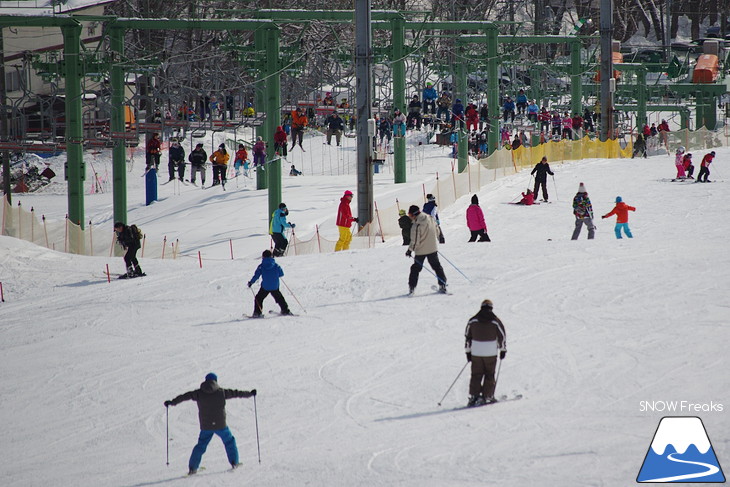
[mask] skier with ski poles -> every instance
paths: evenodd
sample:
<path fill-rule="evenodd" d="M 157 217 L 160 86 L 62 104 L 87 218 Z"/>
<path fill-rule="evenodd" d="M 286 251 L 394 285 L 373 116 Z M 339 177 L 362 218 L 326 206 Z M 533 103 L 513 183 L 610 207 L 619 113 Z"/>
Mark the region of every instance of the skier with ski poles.
<path fill-rule="evenodd" d="M 418 280 L 419 274 L 424 265 L 424 261 L 427 259 L 437 278 L 438 290 L 441 293 L 446 293 L 446 277 L 443 268 L 440 263 L 438 255 L 438 232 L 435 221 L 432 217 L 423 212 L 415 205 L 411 205 L 408 211 L 408 215 L 414 223 L 411 228 L 410 243 L 405 255 L 410 258 L 415 252 L 414 262 L 411 266 L 408 283 L 409 287 L 409 296 L 414 293 Z"/>
<path fill-rule="evenodd" d="M 247 285 L 250 289 L 254 283 L 261 277 L 262 283 L 260 290 L 255 296 L 253 317 L 258 318 L 262 317 L 262 307 L 263 301 L 270 293 L 274 298 L 275 302 L 280 306 L 280 311 L 281 315 L 291 315 L 288 305 L 279 288 L 279 280 L 284 274 L 282 269 L 275 261 L 270 250 L 265 250 L 262 254 L 262 262 L 257 268 L 252 278 L 248 281 Z"/>
<path fill-rule="evenodd" d="M 198 442 L 193 449 L 189 461 L 189 475 L 197 474 L 202 458 L 213 435 L 219 436 L 223 442 L 229 462 L 234 469 L 240 466 L 239 457 L 236 441 L 226 423 L 226 413 L 225 409 L 226 399 L 255 397 L 257 393 L 256 389 L 245 391 L 221 388 L 217 382 L 217 377 L 215 373 L 208 373 L 199 389 L 181 394 L 173 399 L 164 402 L 165 407 L 174 406 L 184 401 L 191 400 L 197 402 L 199 421 L 201 430 L 199 435 Z"/>
<path fill-rule="evenodd" d="M 468 321 L 465 332 L 465 349 L 467 362 L 471 362 L 471 377 L 469 387 L 470 396 L 466 406 L 471 407 L 478 406 L 495 402 L 494 393 L 496 386 L 495 372 L 497 367 L 497 355 L 501 361 L 506 357 L 506 335 L 503 323 L 493 312 L 493 302 L 486 298 L 481 304 L 480 311 Z"/>

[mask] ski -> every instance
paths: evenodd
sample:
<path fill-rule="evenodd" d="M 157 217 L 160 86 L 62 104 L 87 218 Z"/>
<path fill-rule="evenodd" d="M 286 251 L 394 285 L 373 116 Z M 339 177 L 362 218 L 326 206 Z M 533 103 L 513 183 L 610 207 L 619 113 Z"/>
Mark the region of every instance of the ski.
<path fill-rule="evenodd" d="M 134 279 L 140 277 L 145 277 L 146 275 L 146 273 L 141 273 L 143 274 L 135 275 L 131 276 L 131 277 L 127 274 L 122 274 L 117 277 L 119 279 Z"/>
<path fill-rule="evenodd" d="M 299 316 L 293 313 L 283 314 L 279 311 L 274 310 L 270 310 L 267 312 L 271 315 L 284 316 Z"/>
<path fill-rule="evenodd" d="M 433 285 L 432 284 L 431 289 L 438 294 L 442 294 L 451 295 L 453 294 L 447 290 L 442 290 L 437 286 Z"/>
<path fill-rule="evenodd" d="M 516 394 L 512 396 L 502 395 L 498 398 L 497 398 L 492 402 L 487 403 L 479 405 L 469 406 L 461 406 L 452 409 L 456 411 L 468 409 L 474 409 L 479 408 L 484 406 L 488 406 L 500 403 L 514 401 L 519 400 L 523 398 L 522 394 Z"/>

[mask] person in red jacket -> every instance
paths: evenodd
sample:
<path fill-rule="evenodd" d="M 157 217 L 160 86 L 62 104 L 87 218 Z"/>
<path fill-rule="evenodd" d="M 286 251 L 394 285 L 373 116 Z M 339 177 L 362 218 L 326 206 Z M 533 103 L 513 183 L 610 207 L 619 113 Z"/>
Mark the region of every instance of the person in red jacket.
<path fill-rule="evenodd" d="M 688 153 L 684 155 L 683 160 L 683 166 L 685 171 L 688 178 L 693 178 L 694 165 L 692 163 L 692 153 Z"/>
<path fill-rule="evenodd" d="M 350 228 L 353 222 L 358 222 L 357 218 L 352 216 L 350 205 L 353 197 L 353 193 L 347 189 L 341 199 L 337 215 L 336 222 L 339 232 L 339 238 L 335 246 L 335 252 L 342 250 L 348 250 L 352 239 Z"/>
<path fill-rule="evenodd" d="M 710 174 L 709 166 L 712 163 L 715 156 L 715 152 L 711 151 L 710 153 L 706 154 L 703 158 L 701 162 L 701 167 L 697 178 L 695 182 L 712 182 L 707 178 Z"/>
<path fill-rule="evenodd" d="M 525 193 L 521 193 L 522 197 L 522 199 L 518 202 L 516 204 L 529 206 L 534 204 L 534 199 L 535 201 L 534 195 L 530 189 L 527 189 Z"/>
<path fill-rule="evenodd" d="M 473 242 L 477 241 L 477 237 L 479 237 L 479 242 L 489 242 L 491 241 L 487 233 L 487 227 L 483 212 L 479 205 L 478 197 L 476 194 L 471 197 L 471 204 L 466 211 L 466 215 L 467 225 L 471 233 L 471 237 L 468 242 Z"/>
<path fill-rule="evenodd" d="M 274 144 L 276 154 L 282 157 L 287 157 L 287 135 L 282 126 L 277 126 L 274 136 Z"/>
<path fill-rule="evenodd" d="M 636 211 L 635 207 L 630 206 L 623 202 L 621 196 L 616 196 L 616 204 L 613 210 L 607 214 L 602 216 L 603 219 L 607 218 L 613 215 L 617 216 L 615 228 L 616 239 L 622 239 L 621 232 L 622 228 L 628 238 L 634 238 L 628 226 L 628 211 Z"/>
<path fill-rule="evenodd" d="M 159 133 L 153 133 L 152 137 L 149 141 L 146 146 L 146 170 L 151 169 L 154 164 L 154 169 L 158 170 L 160 162 L 161 154 L 161 144 L 160 137 Z"/>

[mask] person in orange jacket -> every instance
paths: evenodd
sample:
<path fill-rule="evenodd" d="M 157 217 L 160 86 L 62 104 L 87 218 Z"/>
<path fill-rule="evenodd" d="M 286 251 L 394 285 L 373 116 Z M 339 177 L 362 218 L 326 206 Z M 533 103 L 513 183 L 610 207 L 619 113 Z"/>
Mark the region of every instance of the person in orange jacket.
<path fill-rule="evenodd" d="M 357 218 L 352 216 L 352 212 L 350 206 L 353 197 L 353 193 L 347 189 L 341 199 L 337 214 L 336 222 L 339 232 L 339 238 L 335 246 L 335 251 L 348 250 L 352 239 L 350 228 L 353 222 L 358 222 Z"/>
<path fill-rule="evenodd" d="M 292 151 L 298 143 L 303 152 L 305 151 L 302 145 L 304 131 L 308 124 L 308 119 L 302 107 L 298 107 L 295 111 L 292 111 L 292 119 L 291 132 L 292 148 L 288 151 Z"/>
<path fill-rule="evenodd" d="M 607 218 L 613 215 L 617 216 L 615 228 L 616 239 L 622 239 L 621 232 L 623 230 L 628 238 L 633 238 L 633 236 L 628 225 L 628 211 L 636 211 L 636 208 L 628 205 L 624 203 L 621 197 L 617 195 L 616 200 L 616 204 L 613 210 L 607 214 L 602 216 L 603 219 Z"/>

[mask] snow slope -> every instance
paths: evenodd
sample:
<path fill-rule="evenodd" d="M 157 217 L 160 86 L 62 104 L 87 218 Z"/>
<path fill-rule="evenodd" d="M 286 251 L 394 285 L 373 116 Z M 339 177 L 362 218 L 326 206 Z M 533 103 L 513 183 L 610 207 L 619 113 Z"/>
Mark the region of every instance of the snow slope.
<path fill-rule="evenodd" d="M 415 298 L 405 298 L 409 262 L 397 237 L 373 249 L 280 258 L 286 283 L 304 308 L 285 290 L 285 296 L 298 316 L 240 320 L 252 311 L 252 293 L 245 286 L 268 242 L 265 219 L 266 193 L 230 183 L 227 192 L 161 185 L 160 202 L 144 207 L 140 156 L 130 176 L 130 219 L 149 233 L 180 239 L 184 255 L 176 260 L 143 259 L 147 278 L 107 283 L 102 271 L 106 264 L 121 273 L 122 259 L 60 254 L 7 237 L 0 237 L 0 277 L 6 296 L 1 304 L 0 483 L 5 486 L 419 486 L 613 486 L 633 484 L 662 414 L 640 408 L 641 401 L 681 400 L 730 406 L 727 356 L 730 266 L 726 160 L 730 149 L 720 149 L 710 184 L 672 183 L 673 161 L 668 155 L 641 160 L 589 160 L 552 166 L 556 174 L 549 182 L 552 203 L 531 207 L 508 205 L 531 180 L 527 171 L 487 185 L 478 193 L 493 243 L 469 243 L 464 215 L 470 196 L 440 211 L 447 243 L 440 248 L 452 295 L 433 295 L 434 276 L 423 270 Z M 284 179 L 284 198 L 302 236 L 317 226 L 334 238 L 334 216 L 341 191 L 355 188 L 353 140 L 343 150 L 325 147 L 313 137 L 290 157 L 306 176 Z M 473 410 L 453 410 L 467 401 L 468 368 L 439 408 L 438 402 L 464 365 L 463 334 L 465 324 L 486 297 L 491 299 L 508 332 L 508 354 L 500 370 L 497 395 L 519 393 L 524 398 Z M 183 479 L 198 430 L 196 405 L 188 401 L 166 411 L 162 401 L 196 388 L 210 370 L 216 372 L 222 387 L 259 390 L 256 403 L 261 455 L 258 463 L 254 401 L 243 398 L 227 402 L 228 422 L 238 442 L 243 468 L 230 473 L 221 442 L 213 438 L 198 476 Z M 574 224 L 570 202 L 581 180 L 586 183 L 597 217 L 610 211 L 617 194 L 638 210 L 629 217 L 635 239 L 615 240 L 613 220 L 599 219 L 596 240 L 569 241 Z M 427 147 L 422 164 L 409 158 L 409 183 L 394 186 L 390 171 L 376 175 L 376 199 L 417 197 L 423 184 L 452 165 L 442 148 Z M 728 463 L 730 428 L 726 412 L 683 413 L 701 416 L 721 464 Z M 51 218 L 62 218 L 67 206 L 62 184 L 35 195 L 13 196 Z M 111 194 L 88 195 L 86 217 L 111 229 Z M 95 154 L 97 171 L 110 170 L 109 154 Z M 236 259 L 230 260 L 229 239 L 233 239 Z M 203 269 L 198 266 L 197 251 L 205 255 Z M 169 467 L 165 462 L 169 419 Z M 270 297 L 264 309 L 276 308 Z"/>

